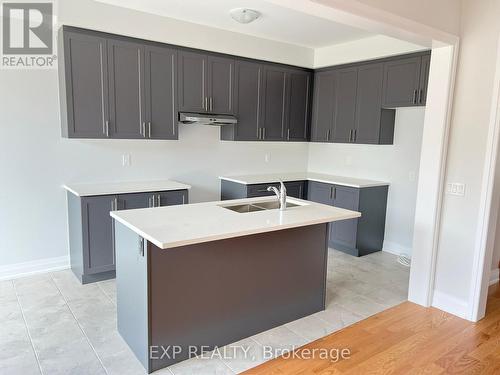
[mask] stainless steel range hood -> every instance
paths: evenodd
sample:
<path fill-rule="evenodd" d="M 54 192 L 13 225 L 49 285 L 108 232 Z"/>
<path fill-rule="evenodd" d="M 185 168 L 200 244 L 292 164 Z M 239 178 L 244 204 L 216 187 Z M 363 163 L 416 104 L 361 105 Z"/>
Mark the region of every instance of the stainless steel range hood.
<path fill-rule="evenodd" d="M 181 112 L 179 115 L 179 122 L 183 124 L 190 124 L 207 125 L 214 126 L 235 125 L 237 122 L 237 117 L 230 115 L 202 114 L 198 113 L 185 113 Z"/>

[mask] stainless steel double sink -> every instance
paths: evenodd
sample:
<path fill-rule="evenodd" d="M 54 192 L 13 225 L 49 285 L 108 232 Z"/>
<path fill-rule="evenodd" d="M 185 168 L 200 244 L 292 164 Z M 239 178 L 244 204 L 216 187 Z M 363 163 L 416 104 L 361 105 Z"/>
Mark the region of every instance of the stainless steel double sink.
<path fill-rule="evenodd" d="M 268 210 L 279 209 L 279 201 L 270 201 L 268 202 L 259 202 L 251 204 L 241 204 L 229 206 L 221 206 L 224 208 L 231 210 L 235 212 L 242 213 L 254 212 Z M 288 208 L 299 206 L 298 204 L 287 202 L 285 207 Z"/>

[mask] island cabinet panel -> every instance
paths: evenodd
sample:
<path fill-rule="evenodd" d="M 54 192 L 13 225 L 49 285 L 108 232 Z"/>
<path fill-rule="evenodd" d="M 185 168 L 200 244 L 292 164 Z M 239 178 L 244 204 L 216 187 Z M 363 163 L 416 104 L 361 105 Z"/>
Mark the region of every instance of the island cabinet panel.
<path fill-rule="evenodd" d="M 280 187 L 279 182 L 272 182 L 264 184 L 253 184 L 247 185 L 225 180 L 221 180 L 221 200 L 238 199 L 271 196 L 275 196 L 274 192 L 266 190 L 270 186 Z M 307 181 L 289 181 L 284 183 L 287 190 L 287 195 L 291 197 L 302 199 L 306 199 L 307 195 Z"/>
<path fill-rule="evenodd" d="M 141 44 L 120 40 L 108 39 L 108 46 L 109 89 L 110 99 L 109 137 L 117 138 L 131 139 L 144 137 L 145 108 L 144 87 L 144 48 Z"/>
<path fill-rule="evenodd" d="M 200 354 L 203 346 L 211 350 L 323 310 L 325 306 L 326 286 L 328 224 L 320 224 L 188 245 L 164 251 L 148 241 L 143 254 L 139 235 L 117 222 L 117 301 L 118 331 L 149 373 Z M 182 350 L 175 356 L 161 356 L 162 348 L 167 348 L 178 345 Z M 196 352 L 188 350 L 190 346 L 196 348 Z"/>
<path fill-rule="evenodd" d="M 66 32 L 60 35 L 61 46 L 65 56 L 59 60 L 59 71 L 61 75 L 59 80 L 61 88 L 60 93 L 62 129 L 63 136 L 71 138 L 106 138 L 106 122 L 108 118 L 108 91 L 107 52 L 107 40 L 99 36 L 75 32 Z"/>
<path fill-rule="evenodd" d="M 362 256 L 373 252 L 382 250 L 385 230 L 385 225 L 387 202 L 388 186 L 383 186 L 356 188 L 338 185 L 327 184 L 313 181 L 309 181 L 308 186 L 308 200 L 337 207 L 361 212 L 361 217 L 356 219 L 351 219 L 335 222 L 330 224 L 330 230 L 329 245 L 333 248 L 355 256 Z"/>
<path fill-rule="evenodd" d="M 115 249 L 113 220 L 110 216 L 110 211 L 136 209 L 165 206 L 188 203 L 188 190 L 174 190 L 173 191 L 147 192 L 79 197 L 68 192 L 68 214 L 70 245 L 70 253 L 71 267 L 74 273 L 83 284 L 115 277 Z"/>

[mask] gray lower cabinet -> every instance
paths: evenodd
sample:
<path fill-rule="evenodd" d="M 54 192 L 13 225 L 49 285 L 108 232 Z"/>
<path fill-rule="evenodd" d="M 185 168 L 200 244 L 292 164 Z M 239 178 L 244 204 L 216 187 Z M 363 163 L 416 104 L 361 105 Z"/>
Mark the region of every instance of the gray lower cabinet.
<path fill-rule="evenodd" d="M 114 224 L 109 212 L 115 210 L 134 209 L 182 204 L 188 203 L 188 190 L 176 190 L 174 191 L 152 192 L 80 197 L 68 192 L 68 215 L 71 267 L 74 273 L 83 284 L 113 278 L 115 274 Z"/>
<path fill-rule="evenodd" d="M 361 218 L 338 221 L 330 224 L 330 236 L 329 243 L 331 247 L 355 256 L 362 256 L 374 252 L 382 250 L 384 237 L 387 200 L 388 186 L 361 188 L 355 188 L 309 181 L 307 194 L 308 200 L 337 207 L 361 212 Z"/>
<path fill-rule="evenodd" d="M 247 185 L 225 180 L 221 180 L 221 200 L 239 199 L 248 198 L 270 196 L 276 195 L 272 192 L 267 191 L 268 186 L 274 186 L 279 188 L 280 184 L 276 182 L 261 184 L 253 184 Z M 285 182 L 285 186 L 287 190 L 287 195 L 291 197 L 302 199 L 306 199 L 307 195 L 307 181 L 291 181 L 289 182 Z"/>

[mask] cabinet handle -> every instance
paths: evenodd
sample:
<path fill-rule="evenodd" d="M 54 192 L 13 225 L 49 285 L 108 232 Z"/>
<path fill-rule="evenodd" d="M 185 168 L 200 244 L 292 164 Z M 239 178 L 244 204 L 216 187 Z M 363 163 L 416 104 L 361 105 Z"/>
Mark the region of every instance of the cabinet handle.
<path fill-rule="evenodd" d="M 142 134 L 145 139 L 147 135 L 146 132 L 146 123 L 144 122 L 142 122 L 141 127 L 141 134 Z"/>
<path fill-rule="evenodd" d="M 213 109 L 213 99 L 214 98 L 210 97 L 210 111 L 214 110 Z"/>
<path fill-rule="evenodd" d="M 266 137 L 266 128 L 262 128 L 262 139 L 264 140 Z"/>
<path fill-rule="evenodd" d="M 349 142 L 352 142 L 353 137 L 352 136 L 353 131 L 354 130 L 350 129 L 349 136 Z"/>
<path fill-rule="evenodd" d="M 288 127 L 287 132 L 287 140 L 290 140 L 290 130 Z"/>
<path fill-rule="evenodd" d="M 333 199 L 336 200 L 336 187 L 333 187 Z"/>
<path fill-rule="evenodd" d="M 331 130 L 329 129 L 328 128 L 326 136 L 326 140 L 329 141 L 330 139 L 330 134 Z"/>
<path fill-rule="evenodd" d="M 356 142 L 357 138 L 357 129 L 354 129 L 353 132 L 353 142 Z"/>
<path fill-rule="evenodd" d="M 151 137 L 151 122 L 148 122 L 148 133 L 150 139 Z"/>
<path fill-rule="evenodd" d="M 208 111 L 208 97 L 205 97 L 204 104 L 204 109 Z"/>
<path fill-rule="evenodd" d="M 160 207 L 161 205 L 161 196 L 159 193 L 157 196 L 157 207 Z"/>
<path fill-rule="evenodd" d="M 106 120 L 105 123 L 105 133 L 106 137 L 109 137 L 109 120 Z"/>
<path fill-rule="evenodd" d="M 330 199 L 333 199 L 333 187 L 330 187 Z"/>
<path fill-rule="evenodd" d="M 144 254 L 144 238 L 140 237 L 139 238 L 139 244 L 138 242 L 139 249 L 139 253 L 143 258 Z"/>
<path fill-rule="evenodd" d="M 419 92 L 418 99 L 418 103 L 421 104 L 422 104 L 423 98 L 423 89 L 420 89 Z"/>
<path fill-rule="evenodd" d="M 413 95 L 413 104 L 417 104 L 417 94 L 418 90 L 416 89 L 415 88 Z"/>
<path fill-rule="evenodd" d="M 111 210 L 114 211 L 118 210 L 118 200 L 119 199 L 115 198 L 111 201 Z"/>
<path fill-rule="evenodd" d="M 185 199 L 186 197 L 183 193 L 182 200 L 182 204 L 185 204 Z"/>

